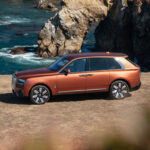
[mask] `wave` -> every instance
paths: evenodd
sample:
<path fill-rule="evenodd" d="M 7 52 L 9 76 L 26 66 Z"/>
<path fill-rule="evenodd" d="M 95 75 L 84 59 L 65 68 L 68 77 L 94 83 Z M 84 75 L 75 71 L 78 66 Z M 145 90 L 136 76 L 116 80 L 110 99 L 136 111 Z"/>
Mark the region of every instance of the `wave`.
<path fill-rule="evenodd" d="M 51 65 L 52 63 L 58 59 L 58 57 L 56 58 L 50 58 L 46 59 L 36 56 L 38 55 L 34 52 L 31 52 L 23 54 L 18 54 L 16 55 L 10 54 L 10 48 L 4 48 L 0 49 L 0 74 L 11 74 L 17 71 L 25 70 L 35 68 L 47 67 Z M 34 45 L 31 47 L 35 47 L 38 45 Z M 19 46 L 14 46 L 17 47 Z"/>
<path fill-rule="evenodd" d="M 4 52 L 0 52 L 0 57 L 1 59 L 5 59 L 5 62 L 10 63 L 8 62 L 12 63 L 16 63 L 20 65 L 22 64 L 23 65 L 32 65 L 30 66 L 35 65 L 49 65 L 55 61 L 56 59 L 57 58 L 44 59 L 37 56 L 38 55 L 32 52 L 23 54 L 13 55 L 9 53 Z"/>
<path fill-rule="evenodd" d="M 24 18 L 13 16 L 15 17 L 11 16 L 4 16 L 0 17 L 0 25 L 4 25 L 17 24 L 29 23 L 32 21 L 28 18 Z"/>

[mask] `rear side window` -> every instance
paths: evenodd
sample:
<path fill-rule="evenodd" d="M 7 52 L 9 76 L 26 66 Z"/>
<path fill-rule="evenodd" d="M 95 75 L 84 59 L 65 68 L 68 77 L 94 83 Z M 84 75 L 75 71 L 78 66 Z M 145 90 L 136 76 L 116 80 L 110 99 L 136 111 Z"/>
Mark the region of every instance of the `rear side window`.
<path fill-rule="evenodd" d="M 90 58 L 89 61 L 89 70 L 92 71 L 105 70 L 109 69 L 108 68 L 108 66 L 107 59 L 105 58 Z"/>
<path fill-rule="evenodd" d="M 121 69 L 122 68 L 118 62 L 113 58 L 110 58 L 108 59 L 109 67 L 108 69 L 110 70 L 117 69 Z"/>
<path fill-rule="evenodd" d="M 122 69 L 121 65 L 113 58 L 89 58 L 89 71 L 96 71 L 105 70 L 109 70 Z"/>

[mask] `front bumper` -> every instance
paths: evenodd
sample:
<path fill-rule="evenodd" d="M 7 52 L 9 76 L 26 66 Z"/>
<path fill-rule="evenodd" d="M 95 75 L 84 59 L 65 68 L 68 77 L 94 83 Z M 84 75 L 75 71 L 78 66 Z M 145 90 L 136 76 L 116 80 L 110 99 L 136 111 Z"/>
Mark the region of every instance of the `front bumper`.
<path fill-rule="evenodd" d="M 136 86 L 131 88 L 131 91 L 135 91 L 139 89 L 141 87 L 141 83 L 140 81 L 139 85 Z"/>
<path fill-rule="evenodd" d="M 20 97 L 24 97 L 22 90 L 14 91 L 16 90 L 12 89 L 12 92 L 15 96 Z"/>
<path fill-rule="evenodd" d="M 12 93 L 16 96 L 21 97 L 25 95 L 23 94 L 24 92 L 23 93 L 24 85 L 23 84 L 19 84 L 17 83 L 17 79 L 15 75 L 13 75 L 12 78 Z"/>

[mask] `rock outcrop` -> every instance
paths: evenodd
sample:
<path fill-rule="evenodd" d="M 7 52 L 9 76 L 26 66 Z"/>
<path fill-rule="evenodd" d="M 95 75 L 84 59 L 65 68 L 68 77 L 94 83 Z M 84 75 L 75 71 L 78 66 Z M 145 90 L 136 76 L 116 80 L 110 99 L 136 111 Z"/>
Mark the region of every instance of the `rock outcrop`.
<path fill-rule="evenodd" d="M 80 52 L 83 41 L 92 23 L 96 21 L 100 21 L 104 19 L 106 17 L 109 10 L 112 6 L 113 4 L 113 0 L 63 0 L 61 4 L 62 5 L 62 9 L 52 18 L 46 23 L 42 29 L 39 34 L 38 41 L 38 50 L 39 56 L 46 57 L 62 56 L 68 53 L 76 53 Z"/>
<path fill-rule="evenodd" d="M 96 42 L 96 48 L 100 51 L 106 51 L 123 52 L 129 55 L 129 56 L 133 61 L 136 57 L 136 59 L 139 65 L 143 68 L 145 68 L 142 70 L 150 70 L 150 41 L 149 43 L 150 35 L 150 0 L 146 0 L 142 1 L 142 6 L 136 4 L 135 6 L 135 1 L 137 2 L 137 0 L 135 0 L 132 2 L 128 3 L 128 7 L 123 10 L 120 8 L 122 7 L 120 1 L 117 2 L 112 11 L 110 11 L 108 15 L 104 21 L 100 22 L 95 32 Z M 139 2 L 141 3 L 141 1 L 138 1 Z"/>
<path fill-rule="evenodd" d="M 11 50 L 11 54 L 17 55 L 15 54 L 22 54 L 30 52 L 24 47 L 16 47 Z"/>
<path fill-rule="evenodd" d="M 42 9 L 48 10 L 52 12 L 58 11 L 58 8 L 53 4 L 51 0 L 39 0 L 37 8 Z"/>
<path fill-rule="evenodd" d="M 35 52 L 36 50 L 36 48 L 32 47 L 15 47 L 14 49 L 13 47 L 10 53 L 14 55 L 23 54 L 31 52 Z"/>

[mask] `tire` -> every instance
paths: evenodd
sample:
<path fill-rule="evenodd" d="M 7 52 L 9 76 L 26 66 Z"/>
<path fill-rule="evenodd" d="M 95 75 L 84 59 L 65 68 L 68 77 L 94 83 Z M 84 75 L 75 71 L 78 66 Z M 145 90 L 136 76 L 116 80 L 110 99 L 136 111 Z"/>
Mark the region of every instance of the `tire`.
<path fill-rule="evenodd" d="M 48 101 L 49 101 L 51 96 L 50 91 L 46 86 L 42 85 L 36 85 L 38 86 L 34 86 L 31 90 L 30 95 L 30 100 L 35 104 L 39 104 L 37 105 L 44 104 Z"/>
<path fill-rule="evenodd" d="M 110 91 L 110 97 L 113 99 L 119 99 L 117 100 L 122 99 L 123 99 L 129 95 L 129 88 L 128 84 L 124 81 L 120 80 L 116 80 L 118 81 L 115 81 L 111 84 L 110 89 L 109 93 Z"/>

